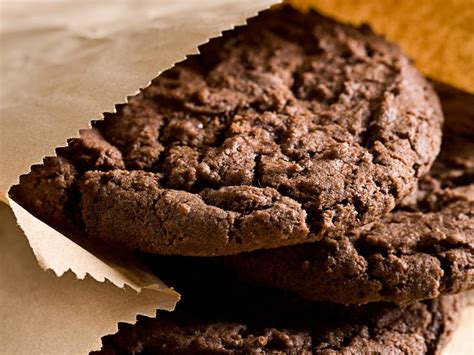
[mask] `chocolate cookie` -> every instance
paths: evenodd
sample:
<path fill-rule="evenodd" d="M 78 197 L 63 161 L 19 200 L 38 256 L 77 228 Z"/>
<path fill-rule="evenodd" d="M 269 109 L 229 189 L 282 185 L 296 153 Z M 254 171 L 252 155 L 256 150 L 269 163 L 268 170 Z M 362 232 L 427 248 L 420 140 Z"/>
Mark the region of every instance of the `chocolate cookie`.
<path fill-rule="evenodd" d="M 413 67 L 397 46 L 390 44 L 364 27 L 358 29 L 335 22 L 316 13 L 303 14 L 288 7 L 262 12 L 244 27 L 231 31 L 203 46 L 200 55 L 188 58 L 153 81 L 152 85 L 94 125 L 93 131 L 86 131 L 42 166 L 35 166 L 13 192 L 18 201 L 52 223 L 71 221 L 85 230 L 89 236 L 129 248 L 152 253 L 190 255 L 223 255 L 308 242 L 342 234 L 350 229 L 370 222 L 389 211 L 414 188 L 418 178 L 427 172 L 439 150 L 442 116 L 437 98 L 431 86 Z"/>
<path fill-rule="evenodd" d="M 455 328 L 461 307 L 458 296 L 445 296 L 439 299 L 415 303 L 405 308 L 399 308 L 394 305 L 381 304 L 361 306 L 356 309 L 339 305 L 340 309 L 335 310 L 334 306 L 316 305 L 310 310 L 306 309 L 302 312 L 296 312 L 295 316 L 299 318 L 275 319 L 280 308 L 267 311 L 260 309 L 253 309 L 257 314 L 235 314 L 235 318 L 221 318 L 217 315 L 196 315 L 191 312 L 159 313 L 156 319 L 140 318 L 136 325 L 120 324 L 118 333 L 104 338 L 102 350 L 92 354 L 270 354 L 374 354 L 440 354 Z M 327 308 L 334 312 L 328 315 Z"/>
<path fill-rule="evenodd" d="M 453 136 L 454 122 L 460 122 L 459 114 L 455 114 L 457 120 L 450 120 L 452 111 L 446 110 L 447 125 L 445 138 L 440 156 L 434 164 L 430 174 L 421 179 L 416 190 L 399 204 L 395 211 L 373 223 L 335 238 L 326 238 L 314 243 L 242 254 L 222 259 L 243 277 L 261 283 L 291 290 L 308 299 L 353 304 L 365 303 L 383 300 L 403 304 L 437 297 L 441 294 L 457 293 L 474 287 L 474 130 Z M 471 117 L 464 115 L 467 122 Z"/>
<path fill-rule="evenodd" d="M 277 290 L 251 288 L 244 284 L 239 285 L 223 273 L 212 282 L 203 280 L 203 276 L 215 273 L 215 269 L 191 268 L 185 262 L 181 273 L 189 279 L 178 281 L 186 284 L 185 289 L 178 288 L 183 294 L 183 299 L 173 313 L 159 312 L 156 319 L 140 317 L 136 325 L 120 324 L 118 334 L 103 337 L 103 348 L 95 354 L 240 354 L 312 354 L 367 354 L 371 353 L 396 354 L 439 354 L 455 329 L 462 306 L 461 296 L 445 296 L 438 299 L 414 303 L 404 308 L 391 304 L 378 303 L 362 306 L 349 306 L 305 301 Z M 194 275 L 199 271 L 200 276 Z"/>

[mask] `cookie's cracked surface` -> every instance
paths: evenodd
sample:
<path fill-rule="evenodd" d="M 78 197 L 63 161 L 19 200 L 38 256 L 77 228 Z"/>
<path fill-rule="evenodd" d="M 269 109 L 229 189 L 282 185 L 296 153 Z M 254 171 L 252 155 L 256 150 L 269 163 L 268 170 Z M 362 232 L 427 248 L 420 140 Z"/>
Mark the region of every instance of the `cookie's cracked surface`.
<path fill-rule="evenodd" d="M 460 122 L 471 122 L 471 116 L 457 106 L 445 108 L 447 124 L 441 152 L 429 174 L 421 178 L 416 189 L 398 205 L 397 209 L 381 219 L 349 233 L 308 244 L 240 254 L 222 260 L 245 278 L 256 282 L 291 290 L 308 299 L 353 304 L 381 301 L 389 301 L 403 304 L 437 297 L 441 294 L 457 293 L 474 288 L 474 131 L 455 131 Z"/>
<path fill-rule="evenodd" d="M 192 255 L 221 255 L 309 242 L 341 234 L 354 227 L 368 223 L 391 210 L 415 185 L 418 178 L 428 170 L 439 149 L 442 116 L 437 98 L 430 85 L 412 66 L 400 50 L 364 28 L 358 29 L 336 23 L 315 13 L 304 15 L 285 6 L 280 10 L 267 11 L 249 21 L 249 25 L 230 32 L 204 46 L 201 55 L 192 57 L 155 79 L 152 85 L 101 121 L 95 122 L 93 131 L 83 131 L 80 139 L 73 139 L 67 148 L 58 149 L 59 158 L 53 158 L 24 177 L 15 192 L 18 200 L 42 217 L 57 223 L 58 213 L 85 229 L 90 237 L 153 253 Z M 45 195 L 57 196 L 60 207 L 42 203 Z M 61 181 L 65 165 L 76 173 L 67 175 L 68 185 Z M 76 214 L 64 208 L 65 204 L 75 205 Z M 56 178 L 42 179 L 45 174 Z M 39 184 L 44 190 L 35 189 Z"/>

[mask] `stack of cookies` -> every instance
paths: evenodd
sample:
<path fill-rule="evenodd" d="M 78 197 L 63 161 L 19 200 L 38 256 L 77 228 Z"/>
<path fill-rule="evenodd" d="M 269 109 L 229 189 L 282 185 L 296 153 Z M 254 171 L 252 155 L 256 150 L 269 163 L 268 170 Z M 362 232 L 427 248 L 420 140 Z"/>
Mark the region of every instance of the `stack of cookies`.
<path fill-rule="evenodd" d="M 160 312 L 155 319 L 141 318 L 136 325 L 121 325 L 119 333 L 104 338 L 102 353 L 422 353 L 439 354 L 454 329 L 462 304 L 460 292 L 474 288 L 474 121 L 471 96 L 461 100 L 448 88 L 439 85 L 445 119 L 434 87 L 414 67 L 398 48 L 364 27 L 356 28 L 341 24 L 316 13 L 303 14 L 286 6 L 260 13 L 245 26 L 225 33 L 200 48 L 200 54 L 186 59 L 154 80 L 151 85 L 86 130 L 22 178 L 11 194 L 20 204 L 54 227 L 79 229 L 85 237 L 136 252 L 168 283 L 184 295 L 175 312 Z"/>

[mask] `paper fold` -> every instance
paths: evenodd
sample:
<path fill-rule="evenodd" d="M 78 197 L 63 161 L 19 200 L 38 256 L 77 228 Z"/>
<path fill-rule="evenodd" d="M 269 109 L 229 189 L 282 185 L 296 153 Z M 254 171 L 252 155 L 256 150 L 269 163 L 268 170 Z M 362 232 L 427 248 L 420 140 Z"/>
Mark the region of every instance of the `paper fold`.
<path fill-rule="evenodd" d="M 95 254 L 77 244 L 29 213 L 14 201 L 10 199 L 10 205 L 16 217 L 18 223 L 28 237 L 29 243 L 41 267 L 46 270 L 51 270 L 58 276 L 62 276 L 65 272 L 70 271 L 75 274 L 77 278 L 82 280 L 88 274 L 97 281 L 102 282 L 106 280 L 121 288 L 127 285 L 138 292 L 144 289 L 151 289 L 173 295 L 177 299 L 177 293 L 171 290 L 154 275 L 149 272 L 143 265 L 131 255 L 114 253 L 110 252 L 110 256 L 97 250 Z"/>
<path fill-rule="evenodd" d="M 85 354 L 92 350 L 101 348 L 101 336 L 117 332 L 119 322 L 135 323 L 137 314 L 154 316 L 157 308 L 172 311 L 180 297 L 173 291 L 159 292 L 146 289 L 139 294 L 134 290 L 128 287 L 121 289 L 108 282 L 99 283 L 88 276 L 79 282 L 72 272 L 67 272 L 59 278 L 51 272 L 45 272 L 39 267 L 28 243 L 21 231 L 16 225 L 14 216 L 7 206 L 0 204 L 0 247 L 3 252 L 0 261 L 0 342 L 3 354 Z"/>

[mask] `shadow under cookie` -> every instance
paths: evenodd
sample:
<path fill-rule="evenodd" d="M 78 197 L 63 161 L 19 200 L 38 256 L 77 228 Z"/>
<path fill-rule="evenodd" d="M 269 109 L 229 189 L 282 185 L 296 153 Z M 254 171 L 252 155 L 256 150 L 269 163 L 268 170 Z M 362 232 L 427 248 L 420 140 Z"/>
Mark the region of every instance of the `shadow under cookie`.
<path fill-rule="evenodd" d="M 95 354 L 143 354 L 158 353 L 162 354 L 215 353 L 312 353 L 320 354 L 333 353 L 400 353 L 439 354 L 449 339 L 456 326 L 463 304 L 461 295 L 443 296 L 438 299 L 417 302 L 405 307 L 384 303 L 375 303 L 363 306 L 352 306 L 306 301 L 284 291 L 255 287 L 239 281 L 223 270 L 205 262 L 197 263 L 193 269 L 186 262 L 180 263 L 184 258 L 162 258 L 159 267 L 164 272 L 166 281 L 174 280 L 183 297 L 174 312 L 158 312 L 157 318 L 139 317 L 137 325 L 119 324 L 118 334 L 103 337 L 103 349 Z"/>

